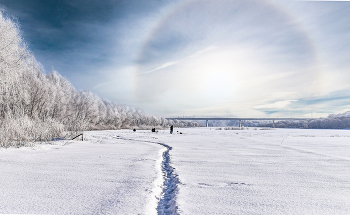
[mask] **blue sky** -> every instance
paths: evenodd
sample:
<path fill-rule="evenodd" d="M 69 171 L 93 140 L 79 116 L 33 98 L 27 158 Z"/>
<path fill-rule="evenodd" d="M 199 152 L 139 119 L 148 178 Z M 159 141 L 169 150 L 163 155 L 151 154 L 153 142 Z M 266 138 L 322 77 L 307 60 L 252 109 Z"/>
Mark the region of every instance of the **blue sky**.
<path fill-rule="evenodd" d="M 222 0 L 153 0 L 144 1 L 128 0 L 85 1 L 71 0 L 67 1 L 43 0 L 0 0 L 0 6 L 5 9 L 5 13 L 20 23 L 22 34 L 30 49 L 48 73 L 54 69 L 71 81 L 78 90 L 87 89 L 108 100 L 139 107 L 150 113 L 166 116 L 189 115 L 256 117 L 311 117 L 318 117 L 350 110 L 350 1 L 340 1 Z"/>

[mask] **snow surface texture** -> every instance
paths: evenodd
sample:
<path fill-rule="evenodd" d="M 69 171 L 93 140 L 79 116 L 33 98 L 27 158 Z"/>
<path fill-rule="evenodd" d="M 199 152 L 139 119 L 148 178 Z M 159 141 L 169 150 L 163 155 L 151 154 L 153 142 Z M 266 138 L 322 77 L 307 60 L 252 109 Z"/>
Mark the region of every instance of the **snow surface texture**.
<path fill-rule="evenodd" d="M 319 214 L 350 214 L 350 130 L 306 130 L 288 129 L 266 130 L 210 130 L 206 128 L 200 129 L 178 129 L 183 135 L 175 135 L 171 138 L 158 138 L 173 147 L 172 154 L 172 161 L 180 180 L 177 202 L 180 214 Z"/>
<path fill-rule="evenodd" d="M 157 200 L 152 196 L 154 185 L 160 170 L 156 165 L 159 157 L 159 150 L 163 150 L 163 146 L 145 142 L 121 140 L 117 136 L 118 132 L 112 131 L 98 131 L 96 132 L 85 132 L 84 137 L 87 141 L 77 141 L 57 142 L 57 145 L 39 145 L 35 148 L 1 149 L 0 154 L 0 214 L 13 213 L 20 214 L 24 213 L 33 214 L 156 214 Z"/>
<path fill-rule="evenodd" d="M 190 129 L 175 129 L 175 134 L 171 135 L 166 130 L 155 133 L 148 131 L 96 131 L 83 133 L 88 141 L 59 141 L 54 145 L 39 145 L 33 148 L 7 149 L 0 149 L 0 213 L 63 214 L 282 214 L 350 214 L 350 130 L 306 130 L 288 129 L 266 130 L 216 130 L 208 128 L 192 128 Z"/>

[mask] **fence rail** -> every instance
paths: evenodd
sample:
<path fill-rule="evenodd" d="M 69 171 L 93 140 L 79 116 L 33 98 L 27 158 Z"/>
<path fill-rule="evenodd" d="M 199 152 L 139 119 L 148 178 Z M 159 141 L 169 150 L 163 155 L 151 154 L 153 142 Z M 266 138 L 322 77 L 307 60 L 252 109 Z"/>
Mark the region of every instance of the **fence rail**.
<path fill-rule="evenodd" d="M 83 140 L 83 133 L 80 134 L 70 140 L 73 140 L 80 136 L 82 137 L 81 140 L 82 138 L 82 142 Z"/>

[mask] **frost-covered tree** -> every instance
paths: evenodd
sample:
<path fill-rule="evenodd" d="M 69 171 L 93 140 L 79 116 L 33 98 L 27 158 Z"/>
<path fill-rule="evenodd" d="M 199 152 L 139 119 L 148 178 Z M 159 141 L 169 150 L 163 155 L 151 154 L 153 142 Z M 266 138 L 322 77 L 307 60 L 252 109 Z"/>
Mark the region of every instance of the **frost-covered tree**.
<path fill-rule="evenodd" d="M 187 124 L 183 122 L 175 122 L 169 121 L 159 116 L 152 116 L 145 114 L 142 110 L 125 105 L 121 105 L 102 99 L 94 93 L 87 91 L 78 92 L 68 80 L 55 71 L 45 74 L 43 67 L 38 63 L 33 55 L 29 51 L 20 34 L 19 28 L 18 24 L 5 16 L 3 11 L 0 11 L 0 147 L 21 146 L 37 140 L 50 140 L 51 138 L 58 137 L 72 133 L 73 134 L 79 131 L 95 129 L 115 129 L 136 127 L 137 128 L 165 127 L 172 124 L 175 126 L 198 126 L 198 124 Z"/>

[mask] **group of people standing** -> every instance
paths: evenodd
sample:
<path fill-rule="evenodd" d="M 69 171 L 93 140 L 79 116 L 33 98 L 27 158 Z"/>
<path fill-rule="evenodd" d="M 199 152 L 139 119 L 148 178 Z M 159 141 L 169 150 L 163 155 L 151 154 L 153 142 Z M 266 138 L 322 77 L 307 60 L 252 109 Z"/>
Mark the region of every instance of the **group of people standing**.
<path fill-rule="evenodd" d="M 170 128 L 170 134 L 174 133 L 173 132 L 173 125 L 171 125 Z M 151 129 L 152 132 L 156 132 L 156 129 L 154 128 Z M 136 130 L 134 127 L 133 131 L 136 132 Z"/>

